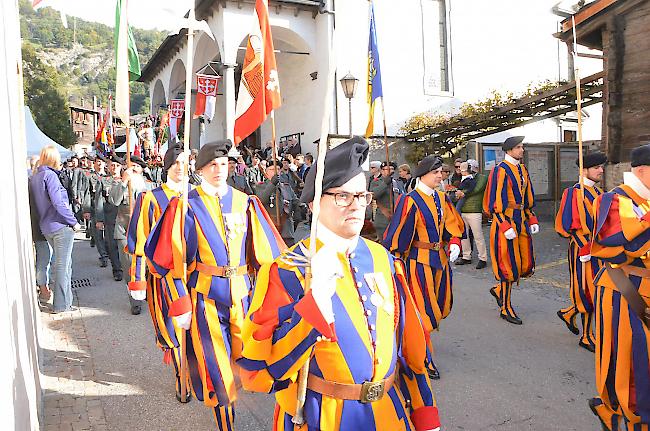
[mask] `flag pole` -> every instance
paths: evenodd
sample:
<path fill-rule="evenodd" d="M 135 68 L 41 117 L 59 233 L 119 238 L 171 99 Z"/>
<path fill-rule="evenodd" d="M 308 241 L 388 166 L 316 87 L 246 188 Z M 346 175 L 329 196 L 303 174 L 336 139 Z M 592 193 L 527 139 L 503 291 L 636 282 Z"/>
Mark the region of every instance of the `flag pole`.
<path fill-rule="evenodd" d="M 579 69 L 577 66 L 578 55 L 577 57 L 577 41 L 575 23 L 575 19 L 572 15 L 573 41 L 573 53 L 572 53 L 574 60 L 574 75 L 576 86 L 576 101 L 578 124 L 578 128 L 577 132 L 578 138 L 579 160 L 579 178 L 581 199 L 584 200 L 584 196 L 583 155 L 582 123 L 582 116 L 581 83 L 579 73 Z"/>
<path fill-rule="evenodd" d="M 311 289 L 312 274 L 311 263 L 311 258 L 316 254 L 317 236 L 317 228 L 320 211 L 320 202 L 322 195 L 323 181 L 325 165 L 325 158 L 327 150 L 327 143 L 329 132 L 329 124 L 331 112 L 331 101 L 329 98 L 334 91 L 335 74 L 336 70 L 335 39 L 336 35 L 334 33 L 332 39 L 331 57 L 329 63 L 329 68 L 327 78 L 327 85 L 324 99 L 323 115 L 321 125 L 321 133 L 317 151 L 317 156 L 315 186 L 315 191 L 312 209 L 312 218 L 309 248 L 309 262 L 305 268 L 305 279 L 304 294 L 308 293 Z M 297 398 L 295 414 L 291 421 L 300 428 L 305 424 L 304 411 L 304 407 L 306 399 L 307 383 L 311 358 L 310 356 L 300 369 L 297 382 Z"/>
<path fill-rule="evenodd" d="M 273 163 L 275 167 L 275 171 L 279 180 L 279 173 L 277 161 L 277 157 L 276 148 L 277 148 L 276 141 L 276 131 L 274 109 L 271 113 L 272 133 L 272 147 Z M 275 189 L 275 208 L 276 224 L 280 233 L 282 230 L 282 226 L 280 226 L 280 198 L 279 200 L 280 195 L 278 192 L 279 186 L 279 182 Z"/>
<path fill-rule="evenodd" d="M 131 153 L 130 130 L 130 75 L 127 78 L 127 100 L 129 101 L 126 119 L 122 119 L 126 126 L 126 155 L 127 169 L 132 169 Z M 132 193 L 132 183 L 129 178 L 128 184 L 129 208 L 129 214 L 132 214 L 134 205 Z M 124 5 L 125 11 L 126 27 L 128 30 L 128 0 L 124 0 Z M 125 46 L 125 51 L 123 54 L 128 60 L 129 54 L 129 45 L 128 42 Z"/>
<path fill-rule="evenodd" d="M 191 106 L 191 92 L 193 72 L 193 47 L 194 43 L 193 24 L 195 20 L 195 7 L 193 1 L 188 16 L 187 39 L 188 37 L 186 68 L 185 91 L 185 111 L 183 139 L 183 147 L 185 154 L 189 153 L 191 118 L 190 112 Z M 187 342 L 186 331 L 182 327 L 179 351 L 180 363 L 180 402 L 187 402 L 188 397 L 186 344 Z M 187 194 L 189 179 L 189 159 L 184 165 L 181 197 L 181 232 L 185 231 L 185 219 L 188 208 L 188 198 Z M 184 237 L 181 242 L 182 244 L 183 266 L 184 281 L 186 284 L 188 279 L 187 275 L 186 244 Z"/>
<path fill-rule="evenodd" d="M 390 160 L 389 147 L 387 133 L 386 119 L 384 103 L 384 98 L 382 95 L 381 100 L 382 111 L 383 129 L 384 136 L 385 152 L 386 162 L 390 170 Z M 391 215 L 394 211 L 394 200 L 393 191 L 392 176 L 391 181 L 389 193 L 389 200 L 391 211 Z"/>

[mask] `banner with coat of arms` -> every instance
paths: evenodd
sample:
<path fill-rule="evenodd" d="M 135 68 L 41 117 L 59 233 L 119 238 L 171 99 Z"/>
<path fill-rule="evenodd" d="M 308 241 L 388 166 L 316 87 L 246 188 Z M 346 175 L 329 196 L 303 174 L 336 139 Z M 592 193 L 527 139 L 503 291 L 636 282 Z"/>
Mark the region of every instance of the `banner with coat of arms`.
<path fill-rule="evenodd" d="M 197 74 L 197 91 L 195 111 L 193 118 L 195 119 L 202 117 L 210 121 L 213 119 L 215 111 L 218 83 L 220 76 Z"/>
<path fill-rule="evenodd" d="M 170 140 L 178 136 L 178 129 L 184 115 L 185 105 L 184 99 L 175 99 L 170 101 L 170 111 L 169 109 L 170 119 L 169 125 L 170 131 Z"/>

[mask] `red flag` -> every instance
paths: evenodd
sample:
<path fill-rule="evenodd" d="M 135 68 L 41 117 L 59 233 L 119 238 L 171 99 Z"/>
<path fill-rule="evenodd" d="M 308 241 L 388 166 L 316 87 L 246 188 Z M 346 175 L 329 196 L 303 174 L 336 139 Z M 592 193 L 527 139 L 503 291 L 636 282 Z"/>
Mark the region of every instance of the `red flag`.
<path fill-rule="evenodd" d="M 268 114 L 281 105 L 279 82 L 271 31 L 268 14 L 268 7 L 267 0 L 256 0 L 255 11 L 255 20 L 253 28 L 249 36 L 243 67 L 237 102 L 234 135 L 235 144 L 237 144 L 254 132 L 265 120 Z"/>
<path fill-rule="evenodd" d="M 170 101 L 170 125 L 169 123 L 170 131 L 170 140 L 178 135 L 178 130 L 181 121 L 183 117 L 185 108 L 184 106 L 185 102 L 184 99 L 176 99 Z"/>
<path fill-rule="evenodd" d="M 33 1 L 32 5 L 34 9 L 36 8 L 39 3 L 41 3 L 42 0 L 33 0 Z"/>
<path fill-rule="evenodd" d="M 218 83 L 219 77 L 217 76 L 197 74 L 197 90 L 195 112 L 192 118 L 196 119 L 202 116 L 210 121 L 213 119 L 215 109 Z"/>

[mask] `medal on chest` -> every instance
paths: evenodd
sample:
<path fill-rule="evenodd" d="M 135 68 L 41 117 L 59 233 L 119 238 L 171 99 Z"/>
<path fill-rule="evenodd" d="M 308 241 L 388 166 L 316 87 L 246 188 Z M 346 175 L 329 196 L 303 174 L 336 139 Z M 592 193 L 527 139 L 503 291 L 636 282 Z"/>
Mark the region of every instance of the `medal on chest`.
<path fill-rule="evenodd" d="M 372 293 L 370 299 L 371 303 L 376 307 L 383 310 L 392 315 L 394 311 L 394 304 L 387 284 L 384 275 L 380 273 L 366 273 L 364 277 Z"/>
<path fill-rule="evenodd" d="M 243 213 L 224 213 L 223 216 L 224 226 L 227 240 L 230 241 L 244 234 L 245 228 L 245 219 Z"/>

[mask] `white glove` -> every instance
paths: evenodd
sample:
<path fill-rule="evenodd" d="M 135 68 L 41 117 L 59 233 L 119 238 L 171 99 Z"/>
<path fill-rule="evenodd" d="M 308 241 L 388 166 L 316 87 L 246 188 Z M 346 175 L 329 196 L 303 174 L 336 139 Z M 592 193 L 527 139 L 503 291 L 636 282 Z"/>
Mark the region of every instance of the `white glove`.
<path fill-rule="evenodd" d="M 129 290 L 129 293 L 131 297 L 135 300 L 145 300 L 146 298 L 146 290 Z"/>
<path fill-rule="evenodd" d="M 591 259 L 591 255 L 589 254 L 581 256 L 579 256 L 579 258 L 580 262 L 585 263 L 590 261 Z"/>
<path fill-rule="evenodd" d="M 290 164 L 289 167 L 292 172 L 297 172 L 298 168 L 296 165 L 292 164 Z"/>
<path fill-rule="evenodd" d="M 509 228 L 508 230 L 504 232 L 504 235 L 507 240 L 513 240 L 515 239 L 517 235 L 514 229 L 513 228 Z"/>
<path fill-rule="evenodd" d="M 322 246 L 311 259 L 312 279 L 311 293 L 321 313 L 328 324 L 334 323 L 334 316 L 331 299 L 335 292 L 336 288 L 336 280 L 342 277 L 343 271 L 340 261 L 334 248 L 327 246 Z"/>
<path fill-rule="evenodd" d="M 460 254 L 461 251 L 460 247 L 456 244 L 451 244 L 450 247 L 450 252 L 449 259 L 451 263 L 455 262 L 458 258 Z"/>
<path fill-rule="evenodd" d="M 74 232 L 79 232 L 81 229 L 81 225 L 78 223 L 77 223 L 72 227 Z"/>
<path fill-rule="evenodd" d="M 185 313 L 178 316 L 174 316 L 173 318 L 177 326 L 185 330 L 189 330 L 191 321 L 192 319 L 192 311 Z"/>
<path fill-rule="evenodd" d="M 537 224 L 533 224 L 529 226 L 531 227 L 530 228 L 531 234 L 537 234 L 539 231 L 539 225 Z"/>

